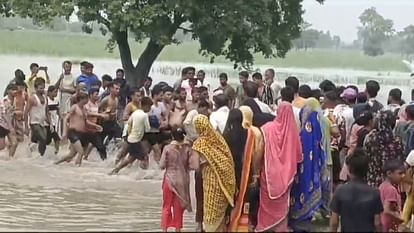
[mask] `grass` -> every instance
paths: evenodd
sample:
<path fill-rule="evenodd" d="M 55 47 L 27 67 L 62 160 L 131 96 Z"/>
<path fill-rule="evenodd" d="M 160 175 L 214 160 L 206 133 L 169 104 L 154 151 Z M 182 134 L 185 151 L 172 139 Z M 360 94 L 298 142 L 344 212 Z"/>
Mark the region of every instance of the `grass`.
<path fill-rule="evenodd" d="M 105 49 L 107 38 L 100 36 L 95 36 L 83 34 L 71 34 L 37 31 L 14 31 L 0 30 L 0 53 L 3 54 L 48 55 L 46 56 L 85 58 L 97 57 L 104 58 L 119 58 L 119 54 L 116 48 L 113 53 L 108 53 Z M 265 59 L 259 55 L 255 55 L 255 64 L 268 65 L 279 67 L 322 68 L 344 68 L 360 70 L 383 71 L 408 71 L 404 64 L 402 64 L 400 56 L 393 54 L 387 54 L 383 56 L 374 58 L 363 55 L 360 51 L 342 50 L 338 51 L 328 50 L 315 50 L 311 51 L 292 51 L 287 54 L 286 58 L 270 59 Z M 165 48 L 157 60 L 166 61 L 193 62 L 208 63 L 209 59 L 198 54 L 199 46 L 197 42 L 186 42 L 180 45 L 172 45 Z M 144 48 L 144 44 L 130 42 L 133 58 L 137 58 Z M 222 57 L 218 57 L 214 62 L 232 64 Z"/>

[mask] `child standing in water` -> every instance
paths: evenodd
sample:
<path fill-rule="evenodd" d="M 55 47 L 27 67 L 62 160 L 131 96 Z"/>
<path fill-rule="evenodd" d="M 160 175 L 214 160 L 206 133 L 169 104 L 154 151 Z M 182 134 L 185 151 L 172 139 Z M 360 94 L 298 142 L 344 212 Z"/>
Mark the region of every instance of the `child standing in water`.
<path fill-rule="evenodd" d="M 58 89 L 54 86 L 53 85 L 48 87 L 47 95 L 48 97 L 48 109 L 50 116 L 50 123 L 49 127 L 46 127 L 47 139 L 47 144 L 49 145 L 53 138 L 55 150 L 55 154 L 58 154 L 59 150 L 60 142 L 60 138 L 58 134 L 58 128 L 60 116 L 59 105 L 59 100 L 57 99 Z"/>
<path fill-rule="evenodd" d="M 181 128 L 172 129 L 172 135 L 173 141 L 165 147 L 160 160 L 160 168 L 165 170 L 164 178 L 162 187 L 163 191 L 163 202 L 161 224 L 161 229 L 166 233 L 169 227 L 175 227 L 176 232 L 180 232 L 183 226 L 183 214 L 185 209 L 191 212 L 191 204 L 189 188 L 190 181 L 189 172 L 190 169 L 197 169 L 199 160 L 191 158 L 191 146 L 184 142 L 185 136 L 185 131 Z"/>

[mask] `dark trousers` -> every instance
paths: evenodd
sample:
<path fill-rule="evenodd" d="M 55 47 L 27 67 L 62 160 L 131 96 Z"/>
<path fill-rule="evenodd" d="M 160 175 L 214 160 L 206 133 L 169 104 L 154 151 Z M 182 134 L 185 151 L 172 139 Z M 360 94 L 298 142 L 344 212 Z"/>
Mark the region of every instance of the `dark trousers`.
<path fill-rule="evenodd" d="M 89 143 L 93 145 L 97 150 L 102 160 L 106 160 L 107 158 L 107 154 L 105 145 L 103 144 L 103 140 L 101 136 L 101 133 L 91 133 L 90 135 L 89 133 L 87 138 Z"/>
<path fill-rule="evenodd" d="M 41 156 L 42 156 L 45 154 L 47 143 L 47 132 L 45 127 L 39 124 L 32 124 L 30 125 L 32 137 L 31 135 L 31 141 L 34 143 L 38 143 L 38 150 Z"/>
<path fill-rule="evenodd" d="M 203 184 L 202 173 L 200 169 L 195 172 L 195 185 L 196 203 L 196 222 L 198 223 L 202 223 L 203 221 Z"/>
<path fill-rule="evenodd" d="M 122 136 L 122 130 L 118 124 L 116 120 L 112 120 L 114 121 L 106 121 L 102 123 L 103 130 L 101 136 L 102 140 L 104 140 L 107 136 L 108 138 L 107 142 L 108 142 L 114 138 L 121 138 Z"/>

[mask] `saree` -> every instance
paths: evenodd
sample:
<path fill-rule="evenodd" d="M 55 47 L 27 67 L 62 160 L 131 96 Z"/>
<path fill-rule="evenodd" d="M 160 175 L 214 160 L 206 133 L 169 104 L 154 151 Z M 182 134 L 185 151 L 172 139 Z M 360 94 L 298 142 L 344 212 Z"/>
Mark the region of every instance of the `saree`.
<path fill-rule="evenodd" d="M 383 180 L 383 167 L 386 161 L 393 159 L 397 159 L 403 162 L 403 150 L 401 141 L 398 137 L 394 136 L 393 130 L 396 120 L 394 114 L 390 111 L 380 111 L 377 115 L 374 128 L 366 137 L 363 145 L 364 151 L 369 160 L 367 176 L 367 181 L 369 186 L 375 187 L 379 187 Z"/>
<path fill-rule="evenodd" d="M 236 187 L 239 188 L 240 184 L 245 149 L 247 138 L 247 130 L 242 127 L 243 116 L 241 111 L 238 109 L 232 109 L 229 114 L 226 125 L 223 132 L 223 136 L 226 142 L 230 149 L 233 159 L 235 165 Z"/>
<path fill-rule="evenodd" d="M 255 140 L 253 131 L 250 128 L 247 132 L 247 137 L 246 144 L 244 150 L 244 157 L 242 165 L 242 170 L 240 176 L 240 182 L 238 186 L 238 194 L 235 200 L 235 205 L 231 213 L 229 226 L 227 230 L 231 232 L 249 232 L 249 208 L 250 202 L 248 196 L 248 186 L 251 182 L 251 167 L 253 156 L 254 149 L 255 143 L 254 145 Z"/>
<path fill-rule="evenodd" d="M 322 118 L 324 117 L 321 111 L 319 102 L 314 98 L 310 98 L 306 102 L 300 113 L 301 126 L 301 130 L 300 134 L 303 152 L 303 161 L 298 167 L 298 172 L 295 178 L 291 192 L 290 206 L 290 213 L 289 226 L 295 231 L 310 231 L 309 224 L 315 212 L 319 210 L 324 205 L 323 196 L 330 194 L 330 179 L 327 164 L 327 154 L 325 151 L 326 142 L 322 141 L 328 138 L 322 134 L 326 128 L 325 124 L 328 123 Z"/>
<path fill-rule="evenodd" d="M 234 166 L 234 164 L 230 150 L 223 137 L 215 130 L 213 128 L 207 116 L 199 115 L 194 120 L 196 130 L 199 136 L 192 146 L 194 150 L 201 154 L 201 155 L 206 162 L 202 165 L 203 187 L 203 204 L 204 212 L 203 216 L 205 231 L 210 232 L 224 231 L 226 212 L 229 205 L 233 207 L 234 205 L 234 197 L 236 185 Z"/>
<path fill-rule="evenodd" d="M 261 130 L 253 125 L 253 118 L 254 114 L 251 108 L 247 106 L 242 106 L 238 109 L 243 113 L 243 120 L 242 124 L 243 128 L 247 129 L 249 134 L 253 135 L 253 139 L 248 137 L 246 145 L 250 145 L 251 141 L 249 140 L 254 140 L 254 144 L 252 161 L 251 163 L 250 174 L 243 171 L 242 175 L 251 177 L 250 179 L 251 183 L 248 188 L 247 192 L 246 208 L 248 208 L 248 223 L 250 228 L 249 231 L 253 231 L 257 225 L 257 218 L 259 206 L 260 196 L 260 184 L 253 179 L 252 180 L 253 176 L 258 180 L 262 165 L 262 161 L 264 150 L 264 141 L 263 136 Z M 239 227 L 242 228 L 246 226 L 245 222 L 242 222 Z M 245 154 L 250 153 L 246 147 Z M 247 211 L 244 211 L 243 214 L 244 216 Z M 243 221 L 243 219 L 239 221 Z"/>
<path fill-rule="evenodd" d="M 265 231 L 286 232 L 288 229 L 288 223 L 287 218 L 289 211 L 290 188 L 296 174 L 298 165 L 302 160 L 302 151 L 301 144 L 291 103 L 286 102 L 282 102 L 278 109 L 278 113 L 275 120 L 264 125 L 262 129 L 265 141 L 265 148 L 262 169 L 260 179 L 260 205 L 258 215 L 258 223 L 256 229 L 259 232 Z"/>

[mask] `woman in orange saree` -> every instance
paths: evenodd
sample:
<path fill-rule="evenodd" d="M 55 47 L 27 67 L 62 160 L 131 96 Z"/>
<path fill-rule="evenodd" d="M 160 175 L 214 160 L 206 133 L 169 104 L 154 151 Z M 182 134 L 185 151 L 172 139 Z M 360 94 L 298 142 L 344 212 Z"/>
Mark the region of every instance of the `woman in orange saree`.
<path fill-rule="evenodd" d="M 265 144 L 265 148 L 260 179 L 260 205 L 258 215 L 258 223 L 256 228 L 256 232 L 288 232 L 288 220 L 290 193 L 290 188 L 296 174 L 298 165 L 302 160 L 302 150 L 301 143 L 291 103 L 286 102 L 282 102 L 278 109 L 277 116 L 275 120 L 266 124 L 262 128 Z"/>
<path fill-rule="evenodd" d="M 257 188 L 258 182 L 257 182 L 260 172 L 260 164 L 263 154 L 263 138 L 260 130 L 252 125 L 253 117 L 253 113 L 249 106 L 242 106 L 238 109 L 233 109 L 230 113 L 224 136 L 232 151 L 236 166 L 236 177 L 238 194 L 235 198 L 235 205 L 231 213 L 228 231 L 235 232 L 245 232 L 252 231 L 256 224 L 257 208 L 255 208 L 255 203 L 259 201 L 250 195 L 255 188 Z"/>

